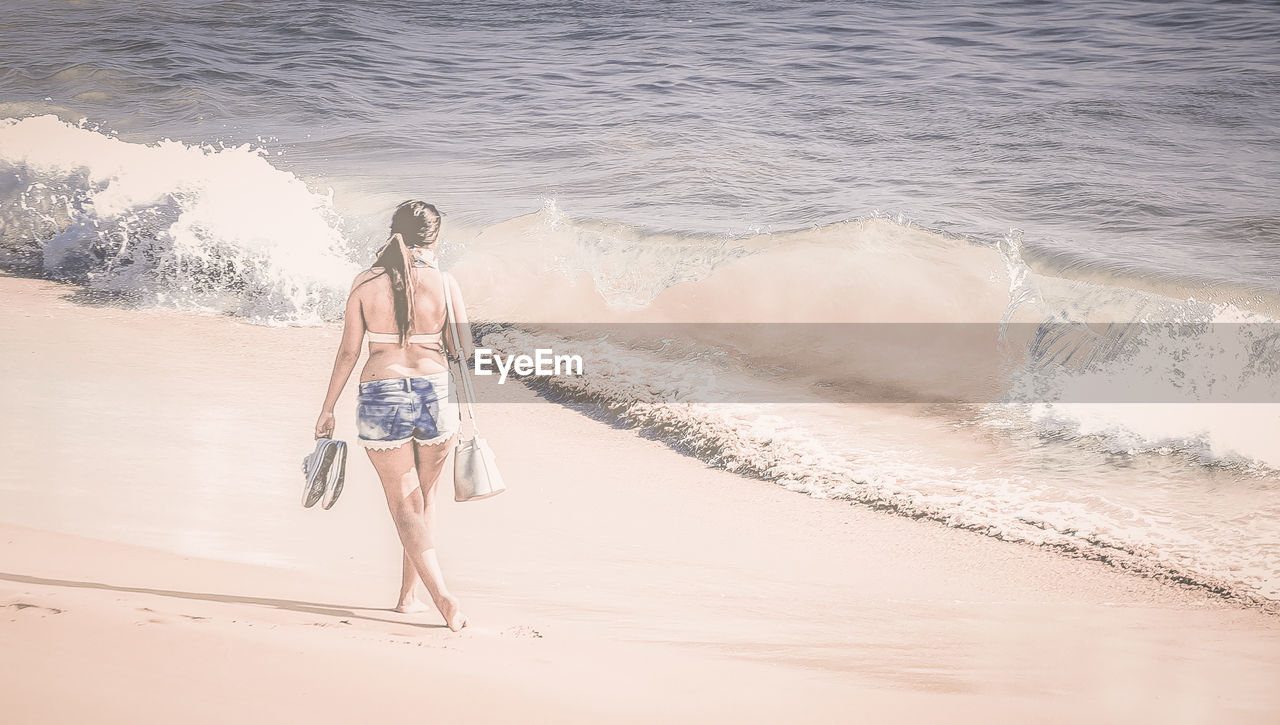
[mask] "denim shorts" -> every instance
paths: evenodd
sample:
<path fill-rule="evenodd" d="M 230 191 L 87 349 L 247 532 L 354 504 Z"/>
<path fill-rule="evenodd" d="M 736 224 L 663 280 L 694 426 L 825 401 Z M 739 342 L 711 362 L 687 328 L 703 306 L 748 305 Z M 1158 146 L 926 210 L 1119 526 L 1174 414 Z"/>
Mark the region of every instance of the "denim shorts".
<path fill-rule="evenodd" d="M 381 450 L 396 448 L 410 441 L 424 445 L 433 445 L 445 442 L 460 429 L 460 418 L 457 403 L 450 401 L 451 374 L 446 371 L 431 375 L 412 378 L 399 378 L 361 382 L 358 389 L 357 426 L 359 443 L 367 448 Z"/>

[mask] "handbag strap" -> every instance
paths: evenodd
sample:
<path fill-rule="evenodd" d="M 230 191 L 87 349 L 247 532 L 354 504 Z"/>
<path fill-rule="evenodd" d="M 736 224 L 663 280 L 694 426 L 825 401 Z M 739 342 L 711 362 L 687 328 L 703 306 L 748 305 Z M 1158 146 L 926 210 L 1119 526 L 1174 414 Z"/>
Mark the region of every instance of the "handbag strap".
<path fill-rule="evenodd" d="M 474 410 L 475 393 L 466 359 L 462 354 L 463 350 L 460 333 L 452 301 L 450 279 L 447 274 L 440 270 L 441 280 L 443 286 L 446 310 L 446 324 L 449 328 L 455 345 L 455 358 L 458 363 L 462 383 L 459 400 L 463 404 L 471 424 L 472 438 L 478 436 L 478 430 Z"/>

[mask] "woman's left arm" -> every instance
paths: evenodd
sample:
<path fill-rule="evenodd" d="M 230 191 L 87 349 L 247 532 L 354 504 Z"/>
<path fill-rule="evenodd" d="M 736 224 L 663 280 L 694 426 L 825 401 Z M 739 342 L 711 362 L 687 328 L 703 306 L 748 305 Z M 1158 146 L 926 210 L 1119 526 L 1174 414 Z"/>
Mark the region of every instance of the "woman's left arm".
<path fill-rule="evenodd" d="M 327 392 L 315 430 L 316 438 L 332 436 L 335 425 L 334 408 L 360 356 L 365 327 L 360 301 L 355 289 L 360 282 L 358 278 L 349 296 L 345 311 L 342 337 L 335 360 Z"/>
<path fill-rule="evenodd" d="M 454 340 L 452 326 L 446 325 L 445 338 L 454 357 L 460 358 L 464 367 L 474 353 L 474 346 L 471 327 L 461 289 L 456 280 L 451 274 L 446 274 L 445 278 L 450 287 L 450 293 L 454 314 L 454 321 L 458 328 L 460 340 Z"/>

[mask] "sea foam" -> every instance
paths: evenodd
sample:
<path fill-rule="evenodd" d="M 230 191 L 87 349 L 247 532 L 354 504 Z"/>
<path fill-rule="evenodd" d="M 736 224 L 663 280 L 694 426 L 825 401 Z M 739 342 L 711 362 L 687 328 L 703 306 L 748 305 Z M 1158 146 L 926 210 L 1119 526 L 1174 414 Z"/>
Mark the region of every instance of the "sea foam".
<path fill-rule="evenodd" d="M 5 227 L 0 235 L 10 266 L 37 266 L 51 276 L 84 283 L 91 290 L 125 295 L 155 304 L 232 313 L 261 323 L 314 323 L 337 316 L 347 284 L 359 267 L 352 260 L 331 197 L 314 192 L 297 176 L 272 165 L 263 151 L 244 146 L 225 148 L 166 140 L 151 144 L 127 143 L 103 132 L 48 116 L 0 120 L 0 169 L 12 180 L 1 203 Z"/>

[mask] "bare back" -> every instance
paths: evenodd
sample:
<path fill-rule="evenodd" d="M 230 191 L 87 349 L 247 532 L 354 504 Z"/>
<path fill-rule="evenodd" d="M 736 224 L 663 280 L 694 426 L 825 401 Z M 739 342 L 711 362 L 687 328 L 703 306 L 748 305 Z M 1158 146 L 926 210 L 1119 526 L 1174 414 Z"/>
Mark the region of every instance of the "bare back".
<path fill-rule="evenodd" d="M 396 343 L 373 342 L 368 342 L 369 356 L 361 372 L 360 381 L 428 375 L 447 370 L 447 360 L 435 345 L 410 343 L 403 346 Z M 353 285 L 352 296 L 358 301 L 365 331 L 395 334 L 396 327 L 390 278 L 379 267 L 360 274 Z M 410 268 L 410 279 L 414 293 L 414 305 L 410 335 L 440 333 L 445 326 L 446 310 L 442 277 L 438 269 L 429 266 Z M 460 307 L 461 299 L 455 282 L 451 286 L 456 312 Z"/>

